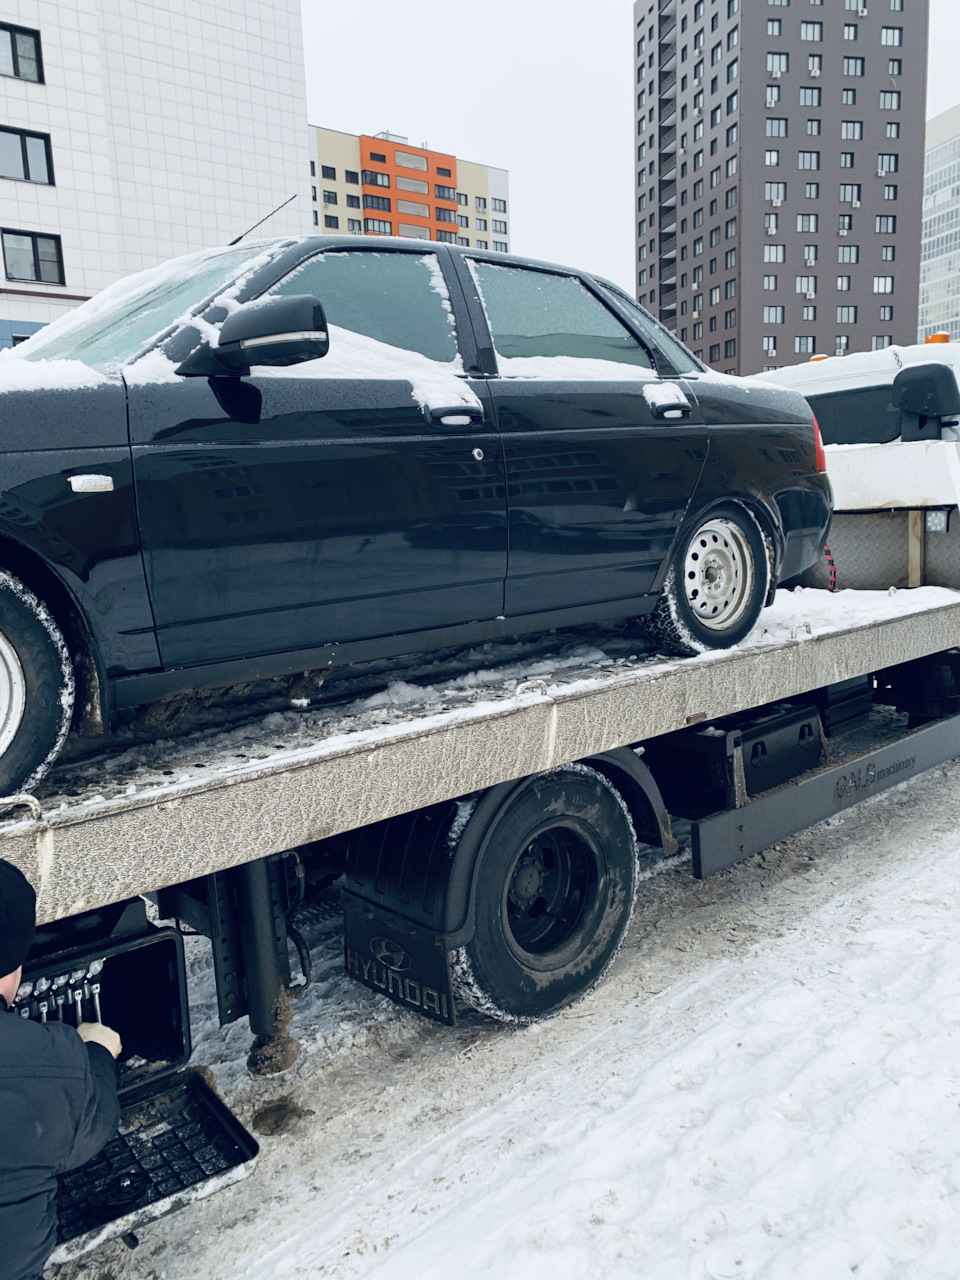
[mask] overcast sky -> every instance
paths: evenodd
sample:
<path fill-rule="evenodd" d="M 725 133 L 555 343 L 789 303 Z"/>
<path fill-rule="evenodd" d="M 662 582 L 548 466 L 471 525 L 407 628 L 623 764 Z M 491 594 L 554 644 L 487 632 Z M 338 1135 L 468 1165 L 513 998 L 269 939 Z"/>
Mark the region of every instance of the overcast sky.
<path fill-rule="evenodd" d="M 353 133 L 389 131 L 465 159 L 509 169 L 511 250 L 596 271 L 633 290 L 633 28 L 631 0 L 488 0 L 460 8 L 433 0 L 366 0 L 334 6 L 330 0 L 302 0 L 309 122 Z M 930 0 L 931 28 L 928 116 L 960 103 L 960 0 Z"/>

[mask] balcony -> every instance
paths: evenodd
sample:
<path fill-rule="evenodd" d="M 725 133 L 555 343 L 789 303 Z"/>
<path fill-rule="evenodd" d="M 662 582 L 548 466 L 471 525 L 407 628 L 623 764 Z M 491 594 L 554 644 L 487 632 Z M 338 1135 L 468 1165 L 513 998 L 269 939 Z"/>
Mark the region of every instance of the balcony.
<path fill-rule="evenodd" d="M 663 153 L 675 151 L 676 145 L 677 131 L 675 126 L 667 128 L 660 128 L 659 146 L 661 154 L 661 164 Z"/>
<path fill-rule="evenodd" d="M 677 249 L 677 239 L 675 233 L 665 233 L 661 230 L 659 246 L 660 259 L 662 263 L 667 260 L 675 260 Z"/>
<path fill-rule="evenodd" d="M 669 70 L 660 73 L 658 90 L 661 98 L 675 96 L 674 91 L 677 79 L 676 71 Z"/>
<path fill-rule="evenodd" d="M 674 33 L 677 25 L 675 12 L 661 15 L 659 22 L 658 38 L 661 43 L 666 42 Z"/>
<path fill-rule="evenodd" d="M 668 153 L 665 157 L 662 153 L 660 159 L 660 175 L 662 181 L 671 181 L 676 179 L 676 157 Z"/>
<path fill-rule="evenodd" d="M 676 202 L 676 189 L 677 185 L 675 181 L 661 181 L 659 185 L 659 203 L 662 208 L 675 208 Z"/>

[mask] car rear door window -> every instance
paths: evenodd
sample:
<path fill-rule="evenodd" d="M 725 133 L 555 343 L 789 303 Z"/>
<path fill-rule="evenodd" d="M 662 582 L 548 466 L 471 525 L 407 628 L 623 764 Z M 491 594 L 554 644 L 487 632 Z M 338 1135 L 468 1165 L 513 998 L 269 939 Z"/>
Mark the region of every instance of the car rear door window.
<path fill-rule="evenodd" d="M 622 365 L 653 371 L 654 365 L 650 353 L 585 285 L 574 276 L 472 260 L 469 264 L 480 293 L 498 361 L 500 376 L 543 376 L 565 378 L 619 378 L 631 376 Z"/>
<path fill-rule="evenodd" d="M 323 306 L 328 323 L 397 348 L 417 352 L 432 360 L 449 364 L 460 361 L 454 317 L 444 276 L 436 254 L 391 250 L 385 252 L 350 250 L 323 252 L 309 258 L 269 291 L 273 294 L 314 294 Z"/>

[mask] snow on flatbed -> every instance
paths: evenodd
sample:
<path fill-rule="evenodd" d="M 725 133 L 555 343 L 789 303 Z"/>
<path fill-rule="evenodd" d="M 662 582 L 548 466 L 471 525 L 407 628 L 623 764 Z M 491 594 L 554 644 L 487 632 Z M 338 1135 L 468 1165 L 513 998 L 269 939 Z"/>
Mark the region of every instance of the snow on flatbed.
<path fill-rule="evenodd" d="M 204 944 L 193 947 L 196 1062 L 210 1064 L 227 1103 L 262 1134 L 260 1162 L 248 1181 L 143 1229 L 135 1253 L 116 1242 L 59 1271 L 57 1280 L 412 1280 L 952 1280 L 958 1251 L 960 975 L 960 765 L 953 762 L 871 800 L 707 882 L 693 881 L 685 864 L 644 882 L 628 940 L 606 984 L 549 1024 L 526 1028 L 498 1026 L 476 1016 L 453 1031 L 423 1021 L 342 977 L 338 937 L 317 921 L 310 940 L 319 981 L 296 1006 L 290 1029 L 304 1046 L 297 1062 L 283 1076 L 257 1080 L 243 1071 L 251 1037 L 245 1020 L 220 1031 Z"/>
<path fill-rule="evenodd" d="M 256 725 L 161 742 L 62 766 L 41 793 L 42 817 L 30 815 L 0 824 L 3 855 L 18 864 L 38 888 L 38 914 L 45 921 L 188 879 L 424 806 L 714 717 L 754 706 L 950 647 L 960 640 L 960 593 L 928 587 L 902 592 L 781 592 L 750 637 L 735 648 L 683 660 L 653 656 L 621 633 L 592 632 L 592 643 L 558 637 L 558 653 L 422 684 L 406 680 L 358 701 L 275 712 Z"/>

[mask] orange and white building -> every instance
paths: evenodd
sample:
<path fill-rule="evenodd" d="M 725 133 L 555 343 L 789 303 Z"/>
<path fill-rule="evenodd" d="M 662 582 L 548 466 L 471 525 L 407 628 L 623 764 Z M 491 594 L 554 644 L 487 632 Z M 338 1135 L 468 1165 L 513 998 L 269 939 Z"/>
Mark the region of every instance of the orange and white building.
<path fill-rule="evenodd" d="M 509 253 L 508 171 L 462 160 L 455 156 L 411 145 L 405 137 L 384 132 L 376 135 L 354 135 L 311 125 L 310 149 L 312 225 L 327 234 L 390 235 L 439 241 Z"/>

